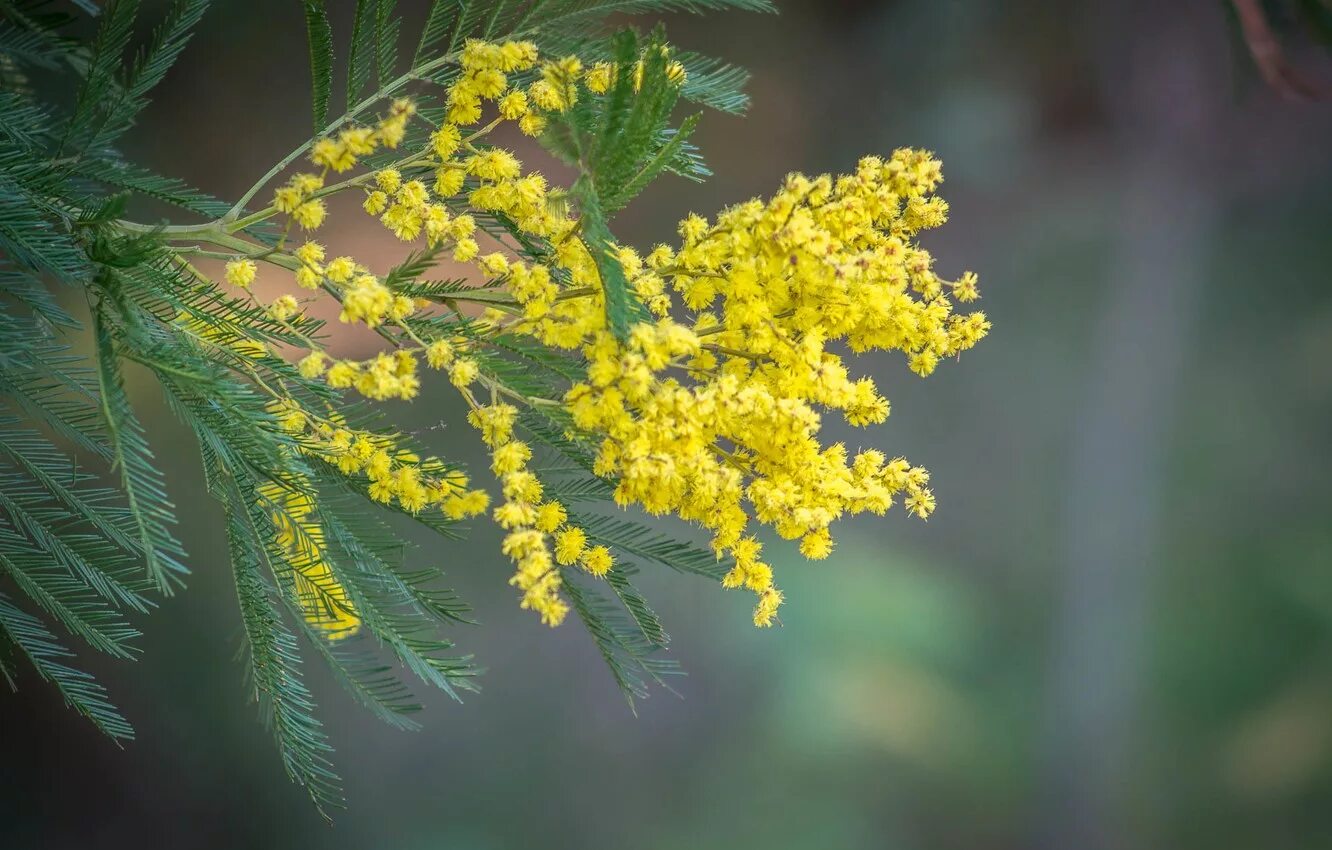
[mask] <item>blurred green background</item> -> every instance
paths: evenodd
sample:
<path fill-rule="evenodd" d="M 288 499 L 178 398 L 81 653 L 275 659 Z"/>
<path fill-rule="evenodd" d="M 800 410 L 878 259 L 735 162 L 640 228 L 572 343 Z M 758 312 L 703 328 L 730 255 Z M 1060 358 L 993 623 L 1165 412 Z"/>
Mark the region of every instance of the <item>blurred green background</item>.
<path fill-rule="evenodd" d="M 1332 107 L 1286 102 L 1259 80 L 1223 0 L 1118 3 L 954 0 L 831 3 L 785 0 L 781 16 L 668 17 L 674 41 L 751 67 L 753 107 L 745 119 L 709 114 L 697 138 L 718 176 L 702 187 L 667 177 L 617 220 L 618 236 L 643 248 L 669 236 L 676 219 L 772 191 L 787 171 L 847 171 L 861 154 L 927 146 L 943 159 L 952 221 L 926 237 L 942 275 L 978 270 L 994 333 L 971 354 L 920 382 L 897 357 L 862 360 L 894 402 L 890 421 L 866 432 L 828 427 L 829 436 L 906 455 L 931 469 L 941 507 L 927 524 L 890 516 L 842 524 L 835 557 L 813 565 L 774 543 L 779 582 L 788 595 L 780 629 L 753 630 L 747 597 L 674 574 L 643 576 L 689 676 L 630 711 L 577 623 L 550 632 L 517 607 L 494 531 L 483 525 L 461 546 L 423 541 L 483 622 L 452 636 L 488 668 L 481 692 L 460 705 L 432 698 L 421 734 L 402 734 L 375 723 L 311 663 L 350 804 L 329 827 L 290 782 L 247 697 L 236 654 L 241 638 L 217 507 L 204 499 L 198 463 L 152 387 L 136 386 L 180 511 L 194 574 L 188 589 L 147 620 L 142 661 L 96 668 L 139 732 L 123 752 L 99 737 L 32 677 L 0 702 L 0 848 L 664 848 L 1296 848 L 1332 846 L 1332 324 Z M 128 146 L 132 157 L 231 198 L 308 132 L 307 76 L 298 2 L 218 2 Z M 399 415 L 451 457 L 482 459 L 449 394 L 428 392 Z M 1294 2 L 1269 4 L 1292 61 L 1328 78 L 1328 58 L 1294 22 Z M 348 210 L 326 235 L 374 264 L 398 250 Z M 333 3 L 345 39 L 349 3 Z"/>

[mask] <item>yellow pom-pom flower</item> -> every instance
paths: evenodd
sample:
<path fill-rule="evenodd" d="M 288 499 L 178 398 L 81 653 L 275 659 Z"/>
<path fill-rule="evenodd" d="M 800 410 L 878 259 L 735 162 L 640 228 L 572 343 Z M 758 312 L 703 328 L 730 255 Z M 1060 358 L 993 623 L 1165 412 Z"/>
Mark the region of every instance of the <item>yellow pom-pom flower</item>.
<path fill-rule="evenodd" d="M 239 259 L 227 262 L 224 269 L 224 277 L 227 282 L 242 289 L 248 289 L 255 281 L 257 274 L 256 264 L 250 259 Z"/>

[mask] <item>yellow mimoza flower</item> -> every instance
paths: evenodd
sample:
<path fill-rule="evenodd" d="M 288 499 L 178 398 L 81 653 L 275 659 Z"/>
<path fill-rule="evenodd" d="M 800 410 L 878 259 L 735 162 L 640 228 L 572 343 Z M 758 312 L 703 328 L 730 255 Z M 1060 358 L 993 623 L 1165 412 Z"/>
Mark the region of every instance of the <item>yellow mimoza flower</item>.
<path fill-rule="evenodd" d="M 267 507 L 276 531 L 274 541 L 279 551 L 284 552 L 293 576 L 289 590 L 306 621 L 332 639 L 340 639 L 356 634 L 362 621 L 345 588 L 336 578 L 324 555 L 324 533 L 319 524 L 309 518 L 314 506 L 313 499 L 309 494 L 292 492 L 273 482 L 266 482 L 259 487 L 260 502 Z"/>
<path fill-rule="evenodd" d="M 616 504 L 695 523 L 708 530 L 713 551 L 733 564 L 721 583 L 755 594 L 754 624 L 774 625 L 783 598 L 753 530 L 764 525 L 810 560 L 827 559 L 836 548 L 831 526 L 846 515 L 887 513 L 896 503 L 910 516 L 926 520 L 937 506 L 926 470 L 872 448 L 854 452 L 819 435 L 829 415 L 857 428 L 882 423 L 892 408 L 872 377 L 854 374 L 853 356 L 870 351 L 896 352 L 922 378 L 978 343 L 990 330 L 986 314 L 959 310 L 980 298 L 975 274 L 943 279 L 917 236 L 947 220 L 939 160 L 912 148 L 862 158 L 847 175 L 789 175 L 773 194 L 729 207 L 711 219 L 691 213 L 678 224 L 679 240 L 642 254 L 627 245 L 594 246 L 566 193 L 505 149 L 481 142 L 497 125 L 514 121 L 526 133 L 587 97 L 606 97 L 621 72 L 641 87 L 648 60 L 666 60 L 667 83 L 684 85 L 685 67 L 665 54 L 623 68 L 601 61 L 586 68 L 577 56 L 542 60 L 530 43 L 468 40 L 456 60 L 463 71 L 444 92 L 442 119 L 410 145 L 405 134 L 415 103 L 402 97 L 374 124 L 350 124 L 313 144 L 309 159 L 321 172 L 296 174 L 274 194 L 274 210 L 289 217 L 288 228 L 317 229 L 328 214 L 322 195 L 340 187 L 360 189 L 363 209 L 397 238 L 466 266 L 485 284 L 485 298 L 460 290 L 441 301 L 463 317 L 454 300 L 485 302 L 464 339 L 430 332 L 429 306 L 347 255 L 326 260 L 324 247 L 309 241 L 286 256 L 297 287 L 336 297 L 341 322 L 369 327 L 399 348 L 362 360 L 335 359 L 314 348 L 299 360 L 299 374 L 377 401 L 415 398 L 420 392 L 419 360 L 446 374 L 473 411 L 469 418 L 488 446 L 503 496 L 491 516 L 502 529 L 523 604 L 554 626 L 567 614 L 560 569 L 576 566 L 597 577 L 614 569 L 614 553 L 571 523 L 559 501 L 545 498 L 528 444 L 513 438 L 517 409 L 503 397 L 537 409 L 556 410 L 594 457 L 593 472 L 611 482 Z M 524 396 L 492 372 L 482 349 L 503 334 L 577 356 L 584 370 L 548 399 Z M 414 469 L 342 453 L 333 462 L 348 473 L 366 470 L 370 496 L 415 512 L 438 502 L 451 517 L 477 512 L 480 497 L 453 493 L 436 499 Z M 642 305 L 625 328 L 612 329 L 607 319 L 606 258 L 619 265 L 630 297 Z M 399 158 L 326 189 L 324 178 L 402 143 Z M 254 280 L 254 262 L 240 257 L 227 266 L 226 280 L 245 288 Z M 271 302 L 270 315 L 285 321 L 300 306 L 289 294 Z M 494 236 L 497 221 L 529 247 L 524 252 Z"/>

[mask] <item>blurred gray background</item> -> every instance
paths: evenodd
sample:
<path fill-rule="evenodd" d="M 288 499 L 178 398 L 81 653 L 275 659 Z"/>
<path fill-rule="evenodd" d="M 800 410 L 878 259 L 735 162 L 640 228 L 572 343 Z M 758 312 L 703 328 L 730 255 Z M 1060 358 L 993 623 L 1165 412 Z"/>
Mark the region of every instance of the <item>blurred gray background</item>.
<path fill-rule="evenodd" d="M 487 667 L 482 691 L 462 704 L 431 698 L 421 734 L 396 733 L 365 714 L 311 663 L 350 804 L 329 827 L 290 782 L 244 691 L 238 623 L 218 508 L 204 499 L 198 462 L 152 386 L 136 386 L 181 512 L 194 573 L 189 588 L 146 621 L 143 660 L 95 667 L 139 732 L 123 752 L 102 739 L 29 676 L 18 695 L 0 697 L 0 847 L 9 848 L 594 848 L 1295 848 L 1332 846 L 1332 285 L 1332 106 L 1286 101 L 1260 79 L 1224 0 L 1119 3 L 958 0 L 829 3 L 783 0 L 781 16 L 668 17 L 671 39 L 753 69 L 749 116 L 707 115 L 697 138 L 717 176 L 702 187 L 666 177 L 617 220 L 617 235 L 643 249 L 669 236 L 678 218 L 771 192 L 786 173 L 850 170 L 860 155 L 919 145 L 942 157 L 952 221 L 925 238 L 944 276 L 977 270 L 994 333 L 975 350 L 921 382 L 894 356 L 861 360 L 894 402 L 889 422 L 864 432 L 828 427 L 829 436 L 906 455 L 931 469 L 940 508 L 926 525 L 899 514 L 842 524 L 832 560 L 811 565 L 780 544 L 770 546 L 787 599 L 780 629 L 753 630 L 747 597 L 677 575 L 646 572 L 643 585 L 673 634 L 672 652 L 691 674 L 630 711 L 577 623 L 550 631 L 517 607 L 494 531 L 481 522 L 467 544 L 428 547 L 483 622 L 452 636 Z M 308 78 L 298 2 L 218 2 L 127 146 L 132 158 L 231 198 L 308 133 Z M 486 479 L 481 455 L 445 387 L 395 413 Z M 1293 63 L 1326 83 L 1332 64 L 1293 2 L 1266 4 Z M 326 238 L 381 265 L 400 251 L 364 216 L 340 207 Z M 349 3 L 333 3 L 335 32 L 346 43 Z M 558 176 L 529 145 L 526 160 Z"/>

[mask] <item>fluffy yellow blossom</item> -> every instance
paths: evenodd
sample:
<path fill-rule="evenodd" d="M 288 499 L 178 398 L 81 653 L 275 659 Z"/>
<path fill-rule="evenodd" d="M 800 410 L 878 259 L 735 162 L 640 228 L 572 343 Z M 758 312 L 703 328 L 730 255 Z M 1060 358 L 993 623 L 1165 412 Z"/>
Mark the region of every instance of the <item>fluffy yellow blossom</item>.
<path fill-rule="evenodd" d="M 598 62 L 587 72 L 584 82 L 588 89 L 595 93 L 605 93 L 609 88 L 613 75 L 613 64 L 606 62 Z"/>
<path fill-rule="evenodd" d="M 576 527 L 570 527 L 556 535 L 555 558 L 559 564 L 568 566 L 577 563 L 583 555 L 586 548 L 586 534 L 583 529 Z"/>
<path fill-rule="evenodd" d="M 586 532 L 568 523 L 568 516 L 563 504 L 553 500 L 541 502 L 543 489 L 538 479 L 527 467 L 533 453 L 528 445 L 512 438 L 518 410 L 504 402 L 474 407 L 468 418 L 492 451 L 492 470 L 500 480 L 505 501 L 492 513 L 496 523 L 507 532 L 501 549 L 515 564 L 516 570 L 509 582 L 522 592 L 521 607 L 536 611 L 546 625 L 557 626 L 567 614 L 569 606 L 559 595 L 563 582 L 559 567 L 580 563 L 590 573 L 600 576 L 609 571 L 613 563 L 612 554 L 604 547 L 586 548 Z M 553 534 L 556 550 L 551 553 L 550 540 Z"/>
<path fill-rule="evenodd" d="M 295 277 L 296 282 L 301 288 L 312 290 L 319 288 L 323 279 L 317 267 L 304 266 L 296 270 Z"/>
<path fill-rule="evenodd" d="M 468 262 L 475 258 L 479 252 L 479 245 L 475 240 L 469 237 L 456 239 L 453 255 L 453 259 L 458 262 Z"/>
<path fill-rule="evenodd" d="M 517 441 L 511 441 L 497 448 L 493 454 L 492 471 L 497 475 L 504 475 L 517 472 L 525 468 L 532 455 L 530 448 L 524 443 Z"/>
<path fill-rule="evenodd" d="M 977 276 L 971 272 L 966 272 L 953 285 L 953 298 L 962 303 L 970 303 L 980 298 L 977 282 Z"/>
<path fill-rule="evenodd" d="M 550 501 L 543 504 L 538 508 L 535 527 L 545 533 L 553 533 L 563 525 L 567 519 L 567 511 L 561 503 L 554 501 Z"/>
<path fill-rule="evenodd" d="M 506 443 L 511 439 L 518 414 L 517 408 L 507 403 L 496 403 L 485 407 L 474 409 L 468 416 L 468 420 L 481 434 L 483 440 L 488 446 L 495 448 Z"/>
<path fill-rule="evenodd" d="M 294 255 L 305 265 L 312 266 L 322 262 L 325 257 L 325 250 L 323 245 L 313 241 L 307 241 L 294 251 Z"/>
<path fill-rule="evenodd" d="M 362 205 L 365 212 L 371 215 L 379 215 L 384 212 L 388 204 L 388 195 L 383 191 L 376 190 L 368 193 Z"/>
<path fill-rule="evenodd" d="M 435 194 L 442 198 L 452 197 L 460 192 L 464 185 L 466 176 L 464 171 L 458 167 L 443 167 L 436 170 L 433 187 Z"/>
<path fill-rule="evenodd" d="M 293 296 L 289 295 L 281 295 L 269 305 L 268 314 L 273 318 L 279 321 L 284 321 L 296 315 L 299 310 L 299 304 Z"/>
<path fill-rule="evenodd" d="M 613 567 L 613 557 L 610 551 L 606 546 L 599 545 L 585 550 L 580 559 L 580 563 L 587 572 L 595 576 L 604 576 Z"/>
<path fill-rule="evenodd" d="M 534 137 L 540 135 L 545 129 L 547 125 L 547 119 L 543 116 L 530 112 L 519 119 L 519 127 L 521 132 L 526 135 Z"/>
<path fill-rule="evenodd" d="M 500 116 L 507 120 L 517 120 L 528 113 L 528 102 L 527 97 L 522 91 L 512 91 L 499 101 L 498 108 Z"/>
<path fill-rule="evenodd" d="M 399 352 L 407 356 L 394 356 L 384 353 L 358 365 L 354 385 L 357 391 L 368 398 L 379 400 L 394 398 L 408 400 L 415 397 L 420 385 L 416 372 L 416 359 L 406 352 Z"/>
<path fill-rule="evenodd" d="M 309 230 L 316 229 L 322 225 L 327 213 L 327 209 L 323 200 L 315 199 L 304 202 L 292 212 L 292 218 L 303 228 Z"/>
<path fill-rule="evenodd" d="M 374 327 L 382 323 L 393 305 L 393 294 L 372 274 L 359 274 L 352 281 L 343 298 L 343 307 L 339 317 L 342 322 L 362 322 L 369 326 Z"/>
<path fill-rule="evenodd" d="M 465 388 L 475 382 L 479 374 L 477 362 L 469 358 L 462 358 L 454 361 L 450 367 L 449 372 L 450 380 L 456 387 Z"/>
<path fill-rule="evenodd" d="M 257 266 L 252 260 L 240 259 L 227 262 L 224 271 L 225 280 L 229 283 L 243 289 L 248 289 L 256 279 L 257 273 Z"/>
<path fill-rule="evenodd" d="M 335 363 L 328 369 L 326 380 L 330 387 L 337 388 L 343 388 L 350 387 L 356 379 L 358 371 L 358 366 L 354 362 L 342 360 Z"/>
<path fill-rule="evenodd" d="M 411 117 L 416 111 L 415 103 L 410 98 L 397 98 L 392 103 L 389 113 L 379 121 L 375 129 L 373 138 L 375 142 L 389 149 L 396 149 L 401 143 L 405 135 L 408 122 Z"/>
<path fill-rule="evenodd" d="M 760 627 L 767 627 L 771 625 L 776 617 L 776 613 L 783 600 L 783 593 L 775 588 L 770 587 L 759 593 L 758 602 L 754 612 L 754 624 Z"/>
<path fill-rule="evenodd" d="M 300 374 L 307 379 L 312 379 L 318 377 L 323 374 L 326 368 L 327 357 L 322 351 L 314 351 L 300 360 L 298 367 Z"/>
<path fill-rule="evenodd" d="M 331 169 L 340 173 L 348 170 L 356 164 L 356 158 L 345 146 L 333 139 L 321 139 L 312 146 L 311 160 L 314 164 Z"/>
<path fill-rule="evenodd" d="M 447 160 L 460 148 L 462 136 L 457 126 L 446 123 L 435 131 L 431 137 L 431 144 L 434 154 L 442 160 Z"/>
<path fill-rule="evenodd" d="M 429 344 L 426 350 L 427 362 L 430 367 L 436 369 L 441 369 L 445 367 L 452 361 L 454 354 L 453 346 L 446 340 L 437 340 Z"/>
<path fill-rule="evenodd" d="M 329 280 L 339 284 L 348 282 L 356 272 L 356 263 L 351 257 L 341 256 L 330 261 L 325 268 L 325 274 Z"/>

